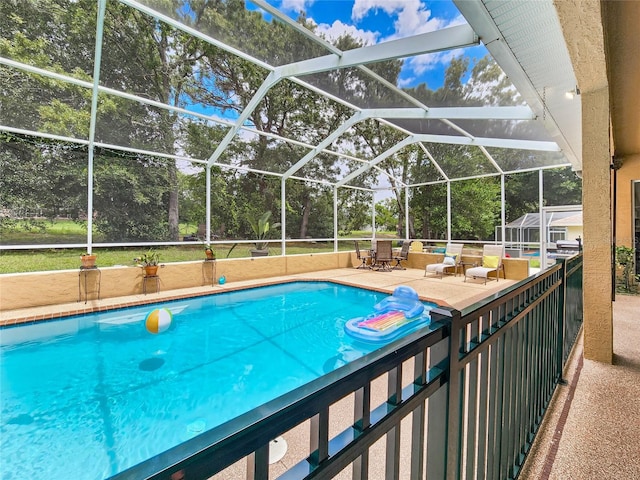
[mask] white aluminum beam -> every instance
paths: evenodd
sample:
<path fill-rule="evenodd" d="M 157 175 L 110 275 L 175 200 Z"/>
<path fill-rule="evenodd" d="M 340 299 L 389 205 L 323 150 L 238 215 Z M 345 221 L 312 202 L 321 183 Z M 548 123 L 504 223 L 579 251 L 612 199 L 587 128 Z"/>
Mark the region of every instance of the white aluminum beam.
<path fill-rule="evenodd" d="M 284 179 L 292 175 L 315 157 L 335 140 L 339 137 L 355 124 L 363 120 L 363 116 L 361 112 L 357 112 L 344 122 L 321 142 L 284 173 Z"/>
<path fill-rule="evenodd" d="M 90 119 L 89 132 L 89 138 L 87 170 L 87 251 L 90 255 L 92 250 L 93 234 L 93 221 L 94 171 L 94 146 L 96 127 L 98 104 L 98 90 L 102 51 L 102 47 L 106 6 L 106 0 L 99 0 L 96 24 L 95 55 L 94 64 Z"/>
<path fill-rule="evenodd" d="M 479 148 L 484 155 L 490 162 L 498 172 L 503 173 L 502 169 L 497 163 L 493 157 L 486 149 L 484 146 L 480 146 Z"/>
<path fill-rule="evenodd" d="M 446 181 L 447 191 L 447 242 L 450 243 L 451 241 L 451 231 L 452 217 L 451 194 L 451 181 Z"/>
<path fill-rule="evenodd" d="M 340 181 L 336 183 L 337 186 L 341 186 L 368 170 L 378 163 L 389 157 L 408 145 L 416 142 L 415 137 L 407 137 L 373 159 L 367 164 L 357 169 L 346 176 Z"/>
<path fill-rule="evenodd" d="M 418 146 L 422 149 L 433 164 L 440 174 L 445 180 L 449 180 L 448 176 L 441 167 L 424 144 L 421 142 L 419 142 Z"/>
<path fill-rule="evenodd" d="M 10 126 L 0 125 L 0 131 L 4 131 L 18 134 L 22 135 L 26 135 L 38 138 L 44 138 L 71 143 L 74 143 L 84 145 L 89 145 L 89 141 L 86 139 L 81 139 L 54 134 L 12 127 Z"/>
<path fill-rule="evenodd" d="M 305 75 L 341 68 L 353 67 L 393 59 L 460 48 L 479 44 L 478 37 L 468 24 L 464 24 L 395 40 L 345 51 L 341 55 L 333 54 L 293 63 L 275 68 L 285 77 Z"/>
<path fill-rule="evenodd" d="M 447 135 L 414 134 L 415 141 L 434 143 L 439 143 L 461 145 L 491 147 L 499 148 L 522 149 L 541 151 L 561 151 L 559 146 L 554 142 L 526 140 L 506 139 L 482 137 L 476 137 L 472 138 Z"/>
<path fill-rule="evenodd" d="M 335 185 L 341 186 L 408 145 L 419 142 L 441 143 L 502 148 L 516 148 L 532 150 L 549 151 L 559 151 L 558 145 L 553 142 L 547 142 L 524 140 L 511 140 L 505 139 L 483 138 L 477 137 L 472 139 L 465 137 L 456 137 L 445 135 L 428 135 L 420 134 L 407 137 L 403 140 L 372 160 L 372 161 L 346 176 Z M 500 174 L 497 171 L 495 175 Z"/>
<path fill-rule="evenodd" d="M 182 23 L 168 16 L 162 14 L 152 8 L 133 0 L 119 0 L 119 2 L 127 5 L 153 18 L 155 18 L 197 38 L 201 39 L 221 49 L 262 67 L 270 71 L 275 70 L 272 66 L 222 42 Z"/>
<path fill-rule="evenodd" d="M 114 89 L 98 85 L 97 89 L 100 93 L 104 93 L 166 110 L 191 116 L 216 123 L 229 126 L 233 126 L 234 122 L 221 118 L 203 114 L 183 108 L 167 104 L 154 100 Z M 17 62 L 13 60 L 0 57 L 0 64 L 6 65 L 27 72 L 90 89 L 94 88 L 92 82 L 89 82 L 48 70 Z"/>
<path fill-rule="evenodd" d="M 419 108 L 401 108 L 367 109 L 361 111 L 368 118 L 405 119 L 452 119 L 485 120 L 532 120 L 536 118 L 535 113 L 527 106 L 517 106 L 513 107 L 437 107 L 425 109 Z"/>
<path fill-rule="evenodd" d="M 529 120 L 535 118 L 535 114 L 527 107 L 454 107 L 452 108 L 434 108 L 427 110 L 416 108 L 367 109 L 356 113 L 346 121 L 288 170 L 284 174 L 285 178 L 291 176 L 321 152 L 325 150 L 331 143 L 355 124 L 370 118 L 405 119 L 437 119 L 446 118 L 469 119 L 508 119 Z M 498 171 L 502 171 L 484 148 L 483 152 Z"/>
<path fill-rule="evenodd" d="M 208 160 L 209 164 L 215 163 L 231 142 L 233 138 L 241 128 L 244 122 L 255 109 L 269 91 L 281 78 L 277 73 L 271 72 L 256 92 L 236 121 L 236 123 L 227 133 L 214 152 Z"/>
<path fill-rule="evenodd" d="M 295 21 L 280 11 L 263 0 L 253 0 L 253 2 L 278 19 L 314 42 L 321 45 L 329 51 L 339 56 L 342 56 L 342 51 L 324 39 L 317 36 L 312 32 L 301 24 Z M 420 108 L 427 108 L 424 104 L 417 99 L 387 80 L 364 65 L 358 65 L 356 68 L 378 81 L 387 87 L 392 91 L 409 102 Z M 292 78 L 292 80 L 297 81 L 302 85 L 306 85 L 298 79 Z"/>

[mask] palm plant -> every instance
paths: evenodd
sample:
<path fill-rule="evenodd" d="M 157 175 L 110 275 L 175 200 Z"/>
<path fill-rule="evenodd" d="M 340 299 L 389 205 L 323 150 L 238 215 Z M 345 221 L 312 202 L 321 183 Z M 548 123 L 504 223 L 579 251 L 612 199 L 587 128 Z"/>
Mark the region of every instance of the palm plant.
<path fill-rule="evenodd" d="M 270 224 L 271 211 L 267 211 L 259 219 L 251 218 L 248 219 L 256 239 L 255 245 L 257 250 L 266 250 L 268 247 L 268 242 L 265 241 L 268 237 L 269 232 L 271 228 L 277 228 L 282 224 L 278 223 Z"/>

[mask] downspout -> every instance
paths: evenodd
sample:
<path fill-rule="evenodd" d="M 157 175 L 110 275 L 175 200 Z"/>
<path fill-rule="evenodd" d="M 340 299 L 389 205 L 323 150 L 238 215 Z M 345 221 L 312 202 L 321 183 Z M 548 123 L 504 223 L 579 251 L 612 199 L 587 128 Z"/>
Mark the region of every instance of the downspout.
<path fill-rule="evenodd" d="M 338 187 L 334 185 L 333 200 L 333 212 L 334 222 L 333 226 L 334 232 L 334 253 L 338 253 L 338 238 L 339 234 L 338 229 Z"/>
<path fill-rule="evenodd" d="M 612 257 L 611 260 L 612 270 L 611 268 L 612 281 L 611 300 L 615 302 L 616 293 L 615 289 L 616 283 L 616 237 L 617 211 L 617 173 L 618 167 L 616 166 L 615 157 L 612 157 L 612 163 L 610 167 L 612 172 L 612 185 L 613 183 L 612 192 L 613 199 L 612 200 L 612 249 L 611 253 Z"/>
<path fill-rule="evenodd" d="M 409 188 L 410 187 L 406 186 L 404 187 L 405 193 L 405 199 L 404 197 L 405 203 L 405 240 L 408 240 L 410 235 L 409 226 Z"/>

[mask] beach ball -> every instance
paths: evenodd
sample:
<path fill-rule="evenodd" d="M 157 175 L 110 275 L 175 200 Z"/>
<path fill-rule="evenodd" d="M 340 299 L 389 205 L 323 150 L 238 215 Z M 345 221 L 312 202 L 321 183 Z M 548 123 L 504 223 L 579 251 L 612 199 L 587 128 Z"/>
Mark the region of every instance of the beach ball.
<path fill-rule="evenodd" d="M 161 333 L 165 331 L 170 327 L 172 319 L 172 314 L 169 309 L 164 308 L 156 309 L 150 312 L 147 316 L 145 320 L 145 324 L 146 328 L 149 332 L 153 334 L 157 334 Z"/>

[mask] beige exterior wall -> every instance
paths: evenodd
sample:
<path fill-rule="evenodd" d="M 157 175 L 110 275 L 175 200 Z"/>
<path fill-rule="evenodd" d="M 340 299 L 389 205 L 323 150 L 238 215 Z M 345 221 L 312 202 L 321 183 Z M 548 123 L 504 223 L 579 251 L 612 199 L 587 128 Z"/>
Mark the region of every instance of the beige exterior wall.
<path fill-rule="evenodd" d="M 567 240 L 576 240 L 579 236 L 582 240 L 584 244 L 584 237 L 583 226 L 568 226 L 567 229 Z"/>
<path fill-rule="evenodd" d="M 634 155 L 623 159 L 623 165 L 617 172 L 616 236 L 616 244 L 626 246 L 630 248 L 634 248 L 634 237 L 635 235 L 633 221 L 633 180 L 640 181 L 640 155 Z"/>
<path fill-rule="evenodd" d="M 590 359 L 612 364 L 613 357 L 613 328 L 611 263 L 612 234 L 610 172 L 611 157 L 610 148 L 610 117 L 609 92 L 600 0 L 553 0 L 556 9 L 581 94 L 582 116 L 582 155 L 584 258 L 583 280 L 584 338 L 584 357 Z"/>
<path fill-rule="evenodd" d="M 611 271 L 612 267 L 611 257 L 612 235 L 611 220 L 610 161 L 609 144 L 608 87 L 595 91 L 582 94 L 583 122 L 583 227 L 586 241 L 584 245 L 584 277 L 583 281 L 584 309 L 584 352 L 585 358 L 612 364 L 613 356 L 613 324 L 611 295 L 612 289 Z"/>
<path fill-rule="evenodd" d="M 0 305 L 5 310 L 69 303 L 78 301 L 79 291 L 84 301 L 84 277 L 80 278 L 78 269 L 65 271 L 40 272 L 0 275 Z M 300 255 L 219 260 L 215 262 L 216 280 L 225 275 L 227 282 L 248 280 L 339 268 L 352 267 L 351 256 L 349 252 L 309 254 Z M 212 284 L 211 264 L 199 261 L 164 264 L 158 272 L 161 291 L 193 287 Z M 108 267 L 100 269 L 101 280 L 100 287 L 101 298 L 113 298 L 141 294 L 143 290 L 143 275 L 141 267 Z M 96 298 L 98 273 L 92 271 L 87 273 L 87 289 L 90 298 Z M 147 279 L 147 292 L 154 292 L 156 287 L 155 282 Z"/>
<path fill-rule="evenodd" d="M 80 295 L 84 302 L 84 277 L 80 277 L 78 270 L 58 271 L 0 275 L 0 304 L 4 310 L 8 310 L 76 302 Z M 227 283 L 341 268 L 353 268 L 360 264 L 354 252 L 314 254 L 219 260 L 215 262 L 215 279 L 225 276 Z M 212 284 L 212 263 L 199 261 L 164 264 L 158 272 L 161 291 L 173 290 Z M 100 287 L 101 298 L 116 298 L 143 293 L 143 273 L 141 267 L 126 267 L 106 267 L 100 269 L 101 280 Z M 523 259 L 504 259 L 506 278 L 519 280 L 528 277 L 528 261 Z M 423 253 L 410 253 L 408 260 L 402 264 L 409 268 L 423 269 L 427 263 L 436 263 L 442 260 L 443 255 Z M 90 271 L 87 275 L 88 299 L 96 298 L 98 272 Z M 147 292 L 155 292 L 155 281 L 147 279 Z M 480 257 L 464 256 L 465 261 L 479 261 Z"/>

